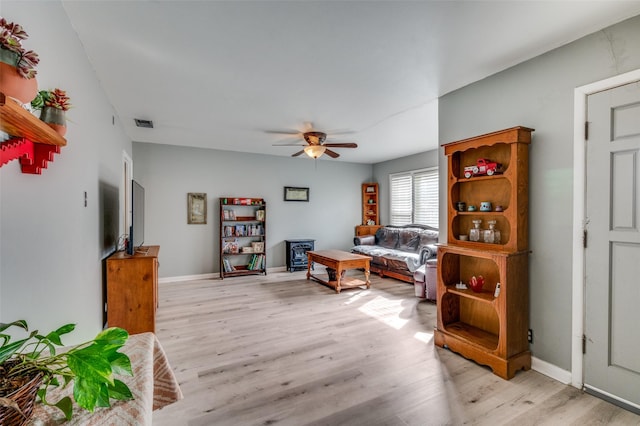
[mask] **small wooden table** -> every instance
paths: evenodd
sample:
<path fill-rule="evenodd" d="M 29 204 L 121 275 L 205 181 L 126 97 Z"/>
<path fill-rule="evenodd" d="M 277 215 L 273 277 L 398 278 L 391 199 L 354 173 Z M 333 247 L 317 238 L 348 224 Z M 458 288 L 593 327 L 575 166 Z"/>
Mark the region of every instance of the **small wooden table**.
<path fill-rule="evenodd" d="M 312 278 L 317 281 L 335 289 L 337 293 L 340 293 L 341 289 L 361 286 L 366 284 L 366 289 L 370 288 L 370 282 L 369 278 L 370 272 L 370 263 L 371 257 L 337 250 L 321 250 L 319 251 L 307 251 L 308 260 L 307 271 L 307 279 Z M 335 269 L 336 275 L 335 281 L 329 279 L 325 280 L 316 275 L 311 275 L 311 269 L 314 261 L 329 268 Z M 356 278 L 348 277 L 342 277 L 343 270 L 360 268 L 364 268 L 365 281 Z"/>

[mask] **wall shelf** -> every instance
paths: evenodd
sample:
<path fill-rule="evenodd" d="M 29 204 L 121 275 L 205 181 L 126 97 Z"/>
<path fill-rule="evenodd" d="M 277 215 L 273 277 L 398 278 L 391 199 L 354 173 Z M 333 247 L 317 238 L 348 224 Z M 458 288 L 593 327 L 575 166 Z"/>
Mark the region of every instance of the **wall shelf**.
<path fill-rule="evenodd" d="M 47 168 L 48 163 L 54 161 L 54 154 L 60 153 L 61 147 L 66 146 L 67 141 L 50 127 L 25 109 L 16 101 L 0 93 L 0 130 L 8 134 L 11 138 L 0 143 L 0 167 L 13 160 L 19 159 L 23 173 L 36 174 L 41 174 L 43 169 Z"/>

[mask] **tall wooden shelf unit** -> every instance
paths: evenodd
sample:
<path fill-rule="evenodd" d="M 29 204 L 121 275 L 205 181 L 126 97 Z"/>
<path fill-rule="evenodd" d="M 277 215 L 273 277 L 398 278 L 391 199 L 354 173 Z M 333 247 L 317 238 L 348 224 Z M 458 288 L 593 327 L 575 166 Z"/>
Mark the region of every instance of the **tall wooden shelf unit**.
<path fill-rule="evenodd" d="M 115 253 L 107 259 L 107 322 L 109 327 L 122 327 L 131 334 L 146 332 L 155 332 L 155 325 L 156 311 L 158 304 L 158 262 L 159 246 L 148 246 L 139 248 L 133 255 L 128 255 L 123 251 Z"/>
<path fill-rule="evenodd" d="M 362 192 L 362 223 L 363 224 L 356 226 L 356 236 L 369 235 L 375 234 L 376 231 L 381 227 L 379 219 L 379 188 L 378 183 L 363 183 L 361 188 Z"/>
<path fill-rule="evenodd" d="M 531 356 L 528 345 L 529 292 L 528 283 L 528 150 L 533 130 L 522 126 L 504 130 L 442 145 L 448 160 L 448 220 L 448 243 L 438 247 L 437 292 L 437 326 L 434 336 L 435 344 L 449 349 L 492 369 L 495 374 L 505 379 L 511 379 L 519 369 L 529 370 L 531 365 Z M 487 229 L 487 220 L 494 220 L 501 236 L 498 244 L 459 239 L 460 235 L 468 235 L 473 220 L 483 220 L 482 229 Z M 503 165 L 504 173 L 485 176 L 464 177 L 464 167 L 474 165 L 479 158 L 487 158 Z M 490 201 L 493 207 L 502 206 L 504 211 L 458 211 L 455 204 L 462 200 L 468 205 L 479 206 L 482 201 Z M 468 284 L 471 278 L 481 275 L 485 278 L 483 292 L 476 293 L 470 289 L 458 289 L 455 284 L 462 283 Z M 496 297 L 496 283 L 500 283 L 500 291 Z"/>
<path fill-rule="evenodd" d="M 220 266 L 220 278 L 261 274 L 266 274 L 266 202 L 261 198 L 251 198 L 221 197 L 219 201 L 220 209 L 220 236 L 219 240 Z"/>

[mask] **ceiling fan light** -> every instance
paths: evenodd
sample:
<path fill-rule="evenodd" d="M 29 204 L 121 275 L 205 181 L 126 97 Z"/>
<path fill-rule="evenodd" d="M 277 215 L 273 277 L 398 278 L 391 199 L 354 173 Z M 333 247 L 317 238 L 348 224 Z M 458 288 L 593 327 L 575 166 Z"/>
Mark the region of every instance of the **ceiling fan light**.
<path fill-rule="evenodd" d="M 327 148 L 321 145 L 310 145 L 304 148 L 304 152 L 310 157 L 316 159 L 323 155 L 326 149 Z"/>

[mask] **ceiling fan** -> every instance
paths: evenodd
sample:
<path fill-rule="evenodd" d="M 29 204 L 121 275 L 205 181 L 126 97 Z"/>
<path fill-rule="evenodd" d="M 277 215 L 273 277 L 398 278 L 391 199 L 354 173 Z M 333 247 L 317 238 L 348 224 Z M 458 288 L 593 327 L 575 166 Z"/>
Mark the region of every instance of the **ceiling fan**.
<path fill-rule="evenodd" d="M 343 142 L 325 143 L 328 137 L 327 133 L 315 130 L 310 123 L 306 123 L 307 131 L 267 131 L 267 133 L 290 135 L 297 136 L 300 142 L 281 144 L 274 144 L 274 146 L 303 146 L 303 149 L 293 154 L 293 158 L 305 153 L 310 157 L 316 159 L 325 154 L 333 158 L 337 158 L 341 155 L 329 148 L 358 148 L 357 144 L 353 142 Z M 333 134 L 344 134 L 353 132 L 333 132 Z M 306 142 L 306 147 L 302 142 L 302 141 Z"/>

